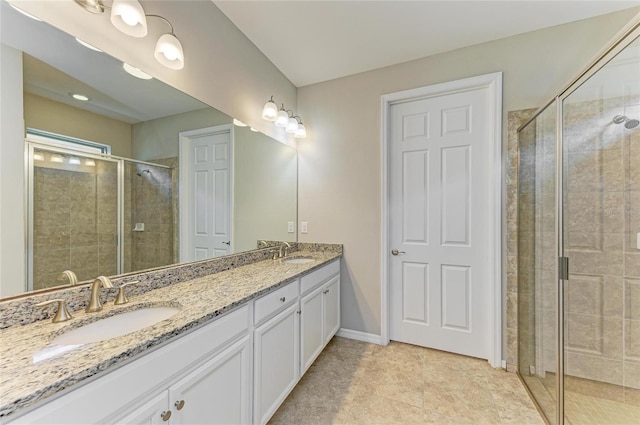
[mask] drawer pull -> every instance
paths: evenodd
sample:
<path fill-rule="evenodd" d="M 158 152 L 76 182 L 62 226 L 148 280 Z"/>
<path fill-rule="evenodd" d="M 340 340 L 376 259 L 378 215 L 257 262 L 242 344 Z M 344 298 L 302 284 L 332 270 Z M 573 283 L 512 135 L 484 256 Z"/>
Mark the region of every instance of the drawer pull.
<path fill-rule="evenodd" d="M 166 422 L 167 421 L 170 419 L 171 415 L 171 411 L 170 410 L 168 411 L 162 412 L 161 415 L 162 420 Z"/>
<path fill-rule="evenodd" d="M 174 404 L 177 410 L 181 410 L 184 406 L 185 405 L 185 401 L 183 400 L 179 400 L 181 401 L 176 401 L 175 404 Z"/>
<path fill-rule="evenodd" d="M 280 300 L 281 302 L 285 302 L 286 301 L 286 297 L 281 297 Z"/>

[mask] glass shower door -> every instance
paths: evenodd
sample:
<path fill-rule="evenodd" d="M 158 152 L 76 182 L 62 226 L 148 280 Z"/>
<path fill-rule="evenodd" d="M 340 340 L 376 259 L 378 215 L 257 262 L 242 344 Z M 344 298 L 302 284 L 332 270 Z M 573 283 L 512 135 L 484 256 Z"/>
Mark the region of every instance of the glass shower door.
<path fill-rule="evenodd" d="M 81 281 L 91 279 L 97 276 L 117 274 L 120 266 L 119 237 L 120 219 L 119 215 L 118 162 L 78 152 L 40 146 L 28 143 L 29 220 L 28 239 L 28 289 L 42 289 L 61 284 L 57 279 L 61 272 L 68 269 L 73 270 Z"/>
<path fill-rule="evenodd" d="M 563 255 L 569 259 L 569 278 L 564 283 L 564 418 L 567 423 L 608 423 L 625 424 L 638 423 L 640 416 L 640 253 L 637 240 L 640 229 L 640 66 L 640 41 L 636 39 L 562 100 L 563 184 Z"/>

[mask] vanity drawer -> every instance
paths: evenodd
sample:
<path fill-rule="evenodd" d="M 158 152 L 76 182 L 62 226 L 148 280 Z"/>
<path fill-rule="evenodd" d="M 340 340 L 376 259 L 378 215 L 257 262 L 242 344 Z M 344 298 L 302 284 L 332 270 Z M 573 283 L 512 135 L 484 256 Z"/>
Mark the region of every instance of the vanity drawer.
<path fill-rule="evenodd" d="M 340 273 L 340 261 L 339 259 L 305 276 L 301 277 L 301 295 L 305 294 L 314 288 L 318 285 L 326 281 L 330 278 Z"/>
<path fill-rule="evenodd" d="M 299 281 L 297 280 L 277 290 L 256 300 L 254 310 L 254 323 L 257 324 L 294 302 L 298 300 L 298 287 Z"/>

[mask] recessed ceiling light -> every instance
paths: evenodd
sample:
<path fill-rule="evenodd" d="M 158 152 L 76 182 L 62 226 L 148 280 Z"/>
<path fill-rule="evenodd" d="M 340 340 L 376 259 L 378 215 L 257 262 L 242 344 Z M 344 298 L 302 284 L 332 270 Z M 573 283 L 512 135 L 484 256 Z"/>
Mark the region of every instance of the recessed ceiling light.
<path fill-rule="evenodd" d="M 233 119 L 233 124 L 236 126 L 241 127 L 245 127 L 248 125 L 237 119 Z"/>
<path fill-rule="evenodd" d="M 86 96 L 81 94 L 75 93 L 70 93 L 70 96 L 77 100 L 82 101 L 88 101 L 89 99 L 90 98 Z"/>
<path fill-rule="evenodd" d="M 144 72 L 137 68 L 132 66 L 127 63 L 123 63 L 123 68 L 126 72 L 135 77 L 142 79 L 148 80 L 153 78 L 152 76 Z"/>
<path fill-rule="evenodd" d="M 103 51 L 92 45 L 76 37 L 75 40 L 80 44 L 83 46 L 95 51 L 99 52 L 103 52 Z"/>
<path fill-rule="evenodd" d="M 10 6 L 17 11 L 25 16 L 26 16 L 37 21 L 43 22 L 42 21 L 42 20 L 38 18 L 33 15 L 28 13 L 12 4 L 13 3 L 8 3 L 9 5 Z"/>

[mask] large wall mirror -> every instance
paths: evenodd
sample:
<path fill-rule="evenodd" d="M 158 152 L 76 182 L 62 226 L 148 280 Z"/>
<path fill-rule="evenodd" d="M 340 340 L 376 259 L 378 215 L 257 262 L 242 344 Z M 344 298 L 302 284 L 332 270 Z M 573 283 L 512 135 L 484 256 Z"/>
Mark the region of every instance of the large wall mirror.
<path fill-rule="evenodd" d="M 256 249 L 260 241 L 296 241 L 295 224 L 297 220 L 297 153 L 295 149 L 239 123 L 223 113 L 155 79 L 138 78 L 125 71 L 121 61 L 81 44 L 73 37 L 47 24 L 22 16 L 2 1 L 1 44 L 22 52 L 23 98 L 25 139 L 25 196 L 27 204 L 27 280 L 19 291 L 0 288 L 2 295 L 49 288 L 69 282 L 57 280 L 62 271 L 72 269 L 81 281 L 104 275 L 110 276 Z M 86 96 L 88 100 L 77 100 L 74 94 Z"/>

